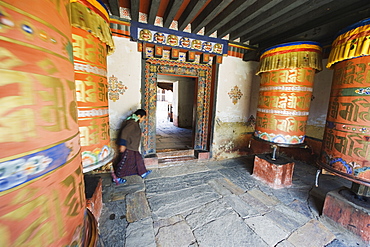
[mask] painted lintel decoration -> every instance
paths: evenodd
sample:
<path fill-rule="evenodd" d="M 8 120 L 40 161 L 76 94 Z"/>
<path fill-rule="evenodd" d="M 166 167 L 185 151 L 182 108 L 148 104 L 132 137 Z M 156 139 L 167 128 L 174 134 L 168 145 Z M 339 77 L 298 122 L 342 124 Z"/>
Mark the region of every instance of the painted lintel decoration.
<path fill-rule="evenodd" d="M 194 62 L 195 60 L 195 52 L 191 51 L 188 51 L 186 57 L 186 61 L 189 62 Z"/>
<path fill-rule="evenodd" d="M 120 95 L 123 95 L 126 90 L 128 89 L 127 86 L 124 85 L 123 82 L 118 80 L 118 78 L 113 75 L 109 77 L 108 86 L 108 91 L 109 99 L 113 101 L 114 102 L 119 99 Z"/>
<path fill-rule="evenodd" d="M 234 105 L 236 105 L 240 99 L 243 95 L 243 94 L 239 88 L 237 87 L 239 86 L 234 86 L 234 88 L 229 92 L 228 93 L 228 94 Z"/>
<path fill-rule="evenodd" d="M 178 60 L 179 58 L 179 49 L 177 49 L 173 48 L 172 50 L 171 48 L 170 59 L 173 60 Z"/>
<path fill-rule="evenodd" d="M 162 58 L 163 54 L 163 46 L 157 45 L 155 46 L 154 57 L 157 58 Z"/>
<path fill-rule="evenodd" d="M 133 21 L 131 21 L 131 27 L 130 31 L 131 35 L 134 40 L 166 46 L 179 48 L 189 50 L 220 55 L 227 54 L 228 52 L 228 41 L 226 40 L 193 34 L 169 29 L 161 27 Z"/>
<path fill-rule="evenodd" d="M 210 55 L 207 53 L 203 53 L 202 55 L 201 53 L 200 63 L 207 64 L 208 63 L 210 59 Z"/>

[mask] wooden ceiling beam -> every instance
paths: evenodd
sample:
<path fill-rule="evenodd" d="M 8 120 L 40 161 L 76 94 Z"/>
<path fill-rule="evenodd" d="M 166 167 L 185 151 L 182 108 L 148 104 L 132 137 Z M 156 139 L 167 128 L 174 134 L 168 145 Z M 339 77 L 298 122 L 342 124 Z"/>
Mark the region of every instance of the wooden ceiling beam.
<path fill-rule="evenodd" d="M 226 7 L 223 11 L 213 18 L 205 27 L 205 35 L 208 36 L 210 35 L 219 28 L 224 25 L 242 12 L 248 7 L 253 4 L 256 0 L 244 1 L 246 0 L 234 0 L 231 4 Z"/>
<path fill-rule="evenodd" d="M 178 21 L 178 27 L 180 31 L 184 30 L 186 27 L 190 22 L 198 13 L 202 7 L 206 4 L 207 0 L 191 0 L 185 9 L 183 13 L 180 17 Z"/>
<path fill-rule="evenodd" d="M 309 0 L 285 0 L 283 1 L 272 8 L 266 11 L 262 14 L 251 20 L 246 24 L 248 25 L 244 25 L 236 29 L 230 33 L 230 40 L 233 40 L 244 35 L 252 30 L 258 29 L 262 24 L 268 23 L 282 15 L 286 13 L 289 13 L 294 11 L 294 9 L 300 6 L 305 4 L 307 8 L 307 2 L 309 2 Z"/>
<path fill-rule="evenodd" d="M 216 16 L 227 6 L 233 1 L 231 0 L 212 0 L 204 9 L 195 19 L 191 24 L 192 26 L 192 32 L 196 33 L 199 31 L 206 25 Z"/>
<path fill-rule="evenodd" d="M 285 40 L 289 37 L 296 36 L 300 34 L 315 28 L 333 23 L 334 23 L 336 28 L 338 25 L 338 29 L 335 30 L 331 29 L 329 34 L 325 34 L 325 37 L 330 37 L 331 35 L 333 41 L 335 39 L 335 35 L 339 32 L 341 28 L 344 28 L 361 20 L 368 17 L 370 13 L 370 3 L 364 4 L 362 3 L 355 8 L 354 4 L 355 3 L 351 2 L 351 12 L 348 8 L 344 8 L 326 15 L 321 16 L 305 22 L 304 24 L 297 26 L 279 34 L 280 35 L 273 36 L 273 38 L 269 37 L 266 39 L 260 41 L 260 47 L 266 48 L 272 45 L 275 45 L 277 41 L 281 42 Z"/>
<path fill-rule="evenodd" d="M 120 17 L 120 11 L 119 0 L 109 0 L 108 2 L 111 13 L 111 14 L 115 16 Z"/>
<path fill-rule="evenodd" d="M 227 23 L 221 27 L 217 30 L 217 34 L 218 38 L 221 38 L 230 33 L 236 29 L 247 24 L 249 21 L 257 17 L 276 5 L 281 2 L 283 1 L 281 0 L 258 0 L 244 11 Z"/>
<path fill-rule="evenodd" d="M 322 0 L 320 1 L 310 1 L 306 4 L 300 6 L 292 11 L 286 13 L 279 16 L 272 21 L 274 22 L 263 23 L 263 25 L 259 26 L 258 30 L 252 29 L 240 36 L 241 42 L 244 42 L 248 40 L 252 40 L 258 36 L 262 33 L 267 33 L 271 31 L 277 27 L 273 24 L 285 25 L 289 25 L 287 24 L 294 22 L 294 20 L 303 16 L 309 13 L 316 14 L 314 13 L 325 12 L 332 4 L 333 0 Z M 337 2 L 342 1 L 340 0 Z"/>
<path fill-rule="evenodd" d="M 131 0 L 130 3 L 130 10 L 131 20 L 136 21 L 138 21 L 139 17 L 139 12 L 140 0 Z"/>
<path fill-rule="evenodd" d="M 308 13 L 300 17 L 290 21 L 290 25 L 282 25 L 280 24 L 273 29 L 268 32 L 261 32 L 253 39 L 251 39 L 251 45 L 260 43 L 264 46 L 268 44 L 273 40 L 283 40 L 294 35 L 301 33 L 330 22 L 337 21 L 347 15 L 352 13 L 356 10 L 364 10 L 370 6 L 369 1 L 365 4 L 363 0 L 357 1 L 335 0 L 335 3 L 340 2 L 342 3 L 338 5 L 331 4 L 332 8 L 320 8 L 317 10 Z M 354 18 L 352 22 L 356 22 Z M 335 30 L 333 31 L 337 32 L 340 30 Z M 338 27 L 339 29 L 344 27 Z"/>
<path fill-rule="evenodd" d="M 154 25 L 156 17 L 160 3 L 161 0 L 151 0 L 150 11 L 149 9 L 148 18 L 148 24 Z"/>
<path fill-rule="evenodd" d="M 174 18 L 182 4 L 182 1 L 180 0 L 170 0 L 163 18 L 163 27 L 168 28 L 169 28 Z"/>

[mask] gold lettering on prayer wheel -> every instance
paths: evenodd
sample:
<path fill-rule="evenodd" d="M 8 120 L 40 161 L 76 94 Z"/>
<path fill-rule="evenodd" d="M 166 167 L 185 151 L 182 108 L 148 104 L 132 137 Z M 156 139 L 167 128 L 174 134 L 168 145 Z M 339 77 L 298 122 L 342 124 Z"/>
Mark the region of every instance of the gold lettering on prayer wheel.
<path fill-rule="evenodd" d="M 300 144 L 304 142 L 306 126 L 312 94 L 314 77 L 316 71 L 321 69 L 321 48 L 316 42 L 294 42 L 273 47 L 267 50 L 262 54 L 260 68 L 257 74 L 260 74 L 261 80 L 258 105 L 257 110 L 255 136 L 266 141 L 288 145 Z"/>
<path fill-rule="evenodd" d="M 333 41 L 333 46 L 328 63 L 328 67 L 334 68 L 333 80 L 326 125 L 320 160 L 321 167 L 355 182 L 370 186 L 370 55 L 370 44 L 367 33 L 370 31 L 370 18 L 355 24 L 347 29 Z"/>
<path fill-rule="evenodd" d="M 113 156 L 113 152 L 110 144 L 109 127 L 107 80 L 107 52 L 108 48 L 106 43 L 102 41 L 103 37 L 94 32 L 91 32 L 91 26 L 101 25 L 109 29 L 109 24 L 105 21 L 106 16 L 101 13 L 102 9 L 91 7 L 88 2 L 81 1 L 85 4 L 73 3 L 72 10 L 72 14 L 73 26 L 72 31 L 75 74 L 76 98 L 78 106 L 78 119 L 81 141 L 83 171 L 87 172 L 100 167 L 110 162 Z M 86 12 L 87 6 L 94 11 Z M 83 17 L 79 18 L 80 13 L 84 13 Z M 100 33 L 104 33 L 104 27 L 102 31 L 96 30 Z"/>
<path fill-rule="evenodd" d="M 6 1 L 0 1 L 0 110 L 0 192 L 0 246 L 81 246 L 85 208 L 85 201 L 76 108 L 73 61 L 71 37 L 71 27 L 69 21 L 69 0 L 53 1 L 39 0 L 26 5 L 24 1 Z"/>

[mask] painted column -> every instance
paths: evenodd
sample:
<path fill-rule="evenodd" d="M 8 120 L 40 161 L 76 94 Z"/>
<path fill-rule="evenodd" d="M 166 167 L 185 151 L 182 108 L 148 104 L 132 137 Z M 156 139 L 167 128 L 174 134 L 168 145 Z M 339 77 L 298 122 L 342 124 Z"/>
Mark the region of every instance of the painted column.
<path fill-rule="evenodd" d="M 261 76 L 261 81 L 257 111 L 255 135 L 256 137 L 269 142 L 287 145 L 294 145 L 304 143 L 306 125 L 312 95 L 314 76 L 316 72 L 322 70 L 321 52 L 321 48 L 319 44 L 315 42 L 293 42 L 275 46 L 268 49 L 263 52 L 260 59 L 260 67 L 257 73 Z"/>
<path fill-rule="evenodd" d="M 369 37 L 370 27 L 370 18 L 354 24 L 341 32 L 333 43 L 327 67 L 334 69 L 334 73 L 326 125 L 319 164 L 325 169 L 354 182 L 370 186 L 370 73 L 370 41 Z"/>
<path fill-rule="evenodd" d="M 110 31 L 108 13 L 104 6 L 97 0 L 84 0 L 76 1 L 72 0 L 71 6 L 72 10 L 72 32 L 75 75 L 76 93 L 78 108 L 78 119 L 81 141 L 83 171 L 86 172 L 96 169 L 110 162 L 114 154 L 110 144 L 109 127 L 107 75 L 107 54 L 113 51 L 113 42 Z"/>
<path fill-rule="evenodd" d="M 0 246 L 82 246 L 85 212 L 85 200 L 78 131 L 71 35 L 71 28 L 68 15 L 70 8 L 69 0 L 53 1 L 40 0 L 30 3 L 26 1 L 0 1 L 0 75 L 0 150 L 0 221 Z"/>

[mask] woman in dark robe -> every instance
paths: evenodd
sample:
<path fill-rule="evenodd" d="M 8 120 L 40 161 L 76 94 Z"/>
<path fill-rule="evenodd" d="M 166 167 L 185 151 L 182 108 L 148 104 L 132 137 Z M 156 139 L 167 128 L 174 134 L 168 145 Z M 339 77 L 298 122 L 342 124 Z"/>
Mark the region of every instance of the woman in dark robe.
<path fill-rule="evenodd" d="M 139 149 L 142 133 L 139 123 L 145 119 L 146 115 L 146 110 L 140 109 L 133 114 L 129 117 L 123 122 L 118 133 L 117 139 L 116 143 L 118 148 L 119 154 L 113 163 L 114 172 L 113 181 L 117 184 L 122 184 L 127 181 L 122 177 L 134 175 L 140 175 L 144 180 L 151 172 L 151 170 L 147 170 L 145 166 L 144 161 L 141 154 L 140 155 Z"/>

